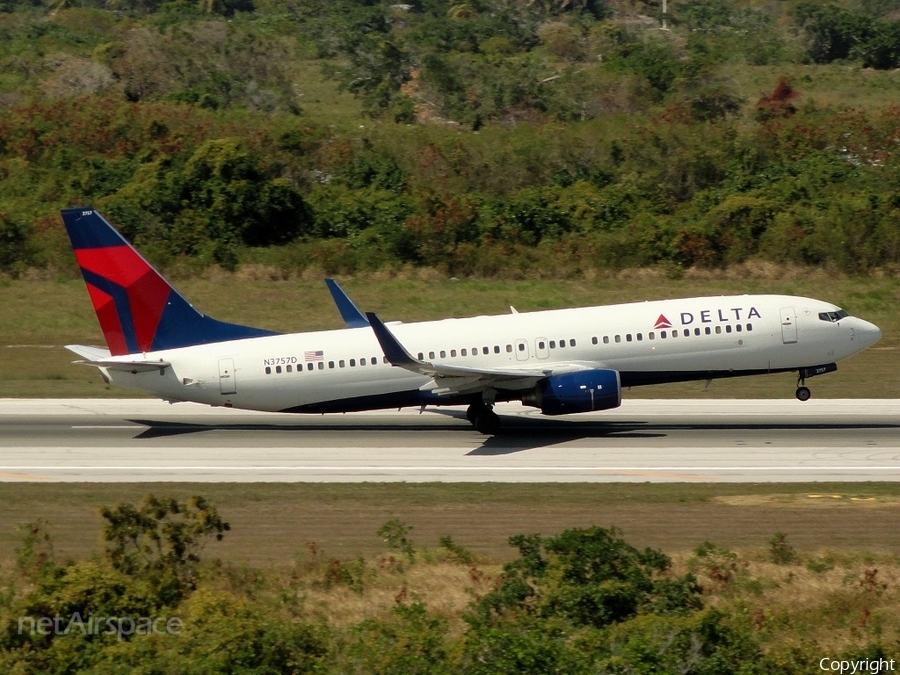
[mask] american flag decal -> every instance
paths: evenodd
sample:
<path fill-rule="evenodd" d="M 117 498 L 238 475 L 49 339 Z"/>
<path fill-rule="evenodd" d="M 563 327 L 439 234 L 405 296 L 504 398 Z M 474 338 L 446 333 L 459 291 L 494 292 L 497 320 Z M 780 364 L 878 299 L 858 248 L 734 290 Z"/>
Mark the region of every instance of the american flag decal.
<path fill-rule="evenodd" d="M 304 354 L 304 358 L 306 362 L 312 362 L 323 361 L 324 353 L 322 350 L 315 350 L 313 351 L 306 351 Z"/>

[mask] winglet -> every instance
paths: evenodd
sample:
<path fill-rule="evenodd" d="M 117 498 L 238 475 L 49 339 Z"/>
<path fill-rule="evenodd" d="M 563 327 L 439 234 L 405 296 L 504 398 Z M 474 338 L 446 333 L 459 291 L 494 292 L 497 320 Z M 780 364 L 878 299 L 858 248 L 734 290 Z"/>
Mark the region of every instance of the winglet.
<path fill-rule="evenodd" d="M 348 328 L 353 328 L 368 327 L 369 323 L 364 315 L 355 305 L 337 283 L 332 278 L 326 278 L 325 282 L 339 311 L 341 316 Z"/>
<path fill-rule="evenodd" d="M 373 312 L 367 312 L 366 316 L 384 353 L 385 356 L 392 365 L 417 371 L 419 367 L 426 365 L 414 358 L 402 345 L 378 317 Z"/>

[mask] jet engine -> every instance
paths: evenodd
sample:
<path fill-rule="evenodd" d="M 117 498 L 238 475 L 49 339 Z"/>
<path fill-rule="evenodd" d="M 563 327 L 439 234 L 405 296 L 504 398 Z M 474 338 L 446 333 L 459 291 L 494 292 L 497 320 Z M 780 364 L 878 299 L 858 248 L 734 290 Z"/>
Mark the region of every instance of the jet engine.
<path fill-rule="evenodd" d="M 548 377 L 539 381 L 532 390 L 523 395 L 522 404 L 540 408 L 544 415 L 558 415 L 581 412 L 585 412 L 615 408 L 621 405 L 621 389 L 619 373 L 614 370 L 599 369 L 581 371 Z"/>

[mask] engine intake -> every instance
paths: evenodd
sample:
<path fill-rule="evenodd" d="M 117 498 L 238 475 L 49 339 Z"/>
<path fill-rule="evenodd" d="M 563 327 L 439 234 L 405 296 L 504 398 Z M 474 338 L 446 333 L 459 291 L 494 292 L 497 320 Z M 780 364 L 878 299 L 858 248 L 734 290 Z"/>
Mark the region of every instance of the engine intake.
<path fill-rule="evenodd" d="M 621 389 L 619 373 L 614 370 L 599 369 L 581 371 L 549 377 L 539 381 L 532 390 L 523 395 L 522 404 L 540 408 L 544 415 L 558 415 L 581 412 L 585 412 L 615 408 L 621 405 Z"/>

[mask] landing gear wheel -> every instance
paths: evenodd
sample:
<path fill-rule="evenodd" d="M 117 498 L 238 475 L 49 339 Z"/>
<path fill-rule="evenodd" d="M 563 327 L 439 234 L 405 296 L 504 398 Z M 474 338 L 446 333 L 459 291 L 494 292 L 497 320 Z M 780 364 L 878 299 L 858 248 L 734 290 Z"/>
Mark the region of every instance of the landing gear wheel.
<path fill-rule="evenodd" d="M 478 417 L 486 412 L 490 411 L 490 407 L 482 403 L 477 404 L 473 404 L 468 407 L 466 413 L 466 417 L 471 424 L 475 425 Z"/>
<path fill-rule="evenodd" d="M 805 386 L 801 386 L 797 388 L 795 393 L 796 397 L 799 401 L 805 402 L 811 398 L 811 392 L 809 388 Z"/>
<path fill-rule="evenodd" d="M 487 435 L 494 435 L 498 433 L 500 428 L 500 421 L 498 416 L 491 409 L 486 409 L 478 415 L 474 423 L 475 428 L 480 432 Z"/>

